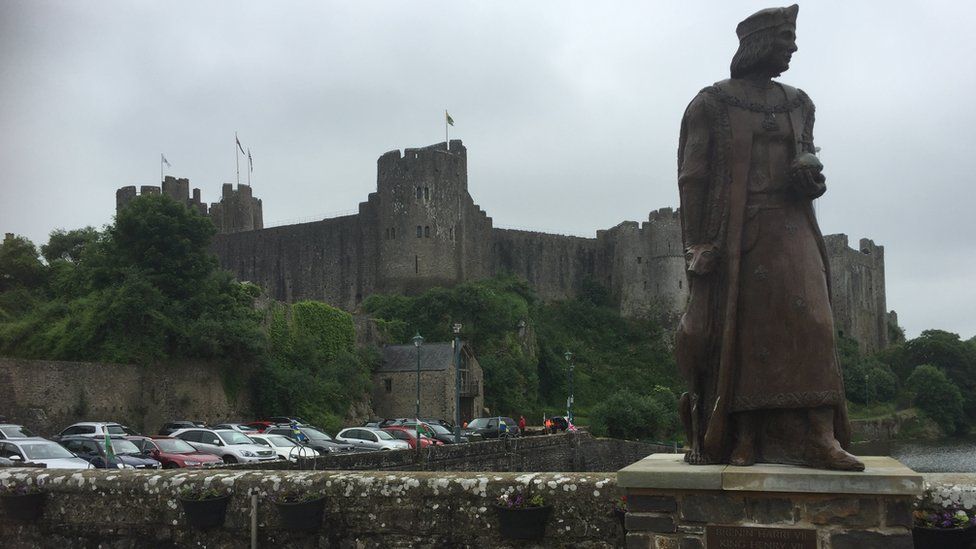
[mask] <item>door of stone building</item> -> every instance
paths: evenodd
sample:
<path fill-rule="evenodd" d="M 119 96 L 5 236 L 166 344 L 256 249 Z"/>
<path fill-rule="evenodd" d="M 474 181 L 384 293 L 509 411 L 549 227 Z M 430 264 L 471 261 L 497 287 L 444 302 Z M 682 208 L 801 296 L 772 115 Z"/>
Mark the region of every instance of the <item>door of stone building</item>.
<path fill-rule="evenodd" d="M 463 423 L 468 422 L 475 417 L 474 412 L 474 397 L 462 397 L 460 400 L 461 410 L 461 419 Z"/>

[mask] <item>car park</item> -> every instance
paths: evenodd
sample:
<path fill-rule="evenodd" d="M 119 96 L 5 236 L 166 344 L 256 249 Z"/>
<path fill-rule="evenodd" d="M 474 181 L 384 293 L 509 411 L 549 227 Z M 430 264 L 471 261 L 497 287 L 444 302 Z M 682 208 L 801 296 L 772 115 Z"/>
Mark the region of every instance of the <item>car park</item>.
<path fill-rule="evenodd" d="M 304 425 L 293 428 L 286 425 L 279 425 L 266 430 L 264 434 L 278 434 L 291 438 L 297 442 L 310 446 L 323 453 L 350 451 L 354 449 L 352 445 L 335 441 L 334 439 L 322 430 L 314 427 Z"/>
<path fill-rule="evenodd" d="M 143 469 L 157 469 L 161 467 L 161 463 L 157 460 L 146 457 L 138 447 L 130 441 L 118 436 L 108 437 L 114 457 L 107 457 L 106 452 L 106 442 L 90 436 L 82 435 L 71 435 L 60 438 L 59 443 L 67 449 L 96 468 Z"/>
<path fill-rule="evenodd" d="M 266 447 L 257 445 L 243 433 L 232 430 L 184 429 L 174 432 L 172 436 L 182 439 L 201 452 L 220 457 L 226 463 L 273 461 L 278 458 L 274 451 Z"/>
<path fill-rule="evenodd" d="M 20 425 L 14 424 L 0 424 L 0 440 L 7 439 L 35 437 L 36 435 L 26 428 Z"/>
<path fill-rule="evenodd" d="M 36 464 L 42 464 L 47 468 L 70 469 L 86 469 L 91 467 L 88 461 L 77 456 L 57 443 L 38 437 L 26 437 L 0 440 L 0 458 L 5 458 L 15 465 Z"/>
<path fill-rule="evenodd" d="M 517 422 L 510 417 L 498 416 L 471 419 L 466 428 L 462 430 L 462 436 L 469 436 L 473 434 L 479 435 L 483 438 L 496 438 L 508 436 L 520 436 L 520 431 Z"/>
<path fill-rule="evenodd" d="M 407 442 L 410 448 L 416 448 L 416 430 L 402 426 L 392 426 L 381 429 L 399 440 Z M 421 433 L 420 440 L 420 448 L 426 448 L 432 446 L 439 446 L 444 444 L 434 439 L 429 438 Z"/>
<path fill-rule="evenodd" d="M 335 438 L 336 441 L 350 444 L 360 449 L 375 450 L 384 450 L 407 449 L 411 446 L 405 441 L 397 439 L 389 433 L 376 429 L 370 429 L 363 427 L 345 428 L 337 434 Z"/>
<path fill-rule="evenodd" d="M 197 451 L 194 447 L 185 441 L 174 437 L 160 436 L 146 437 L 128 437 L 140 450 L 146 456 L 159 461 L 164 469 L 176 468 L 209 466 L 222 463 L 221 459 L 217 456 Z"/>
<path fill-rule="evenodd" d="M 311 458 L 320 456 L 322 453 L 314 448 L 300 444 L 294 440 L 283 435 L 269 434 L 249 434 L 248 437 L 253 440 L 255 444 L 266 446 L 275 451 L 279 459 L 286 459 L 292 461 L 296 461 L 300 458 Z"/>

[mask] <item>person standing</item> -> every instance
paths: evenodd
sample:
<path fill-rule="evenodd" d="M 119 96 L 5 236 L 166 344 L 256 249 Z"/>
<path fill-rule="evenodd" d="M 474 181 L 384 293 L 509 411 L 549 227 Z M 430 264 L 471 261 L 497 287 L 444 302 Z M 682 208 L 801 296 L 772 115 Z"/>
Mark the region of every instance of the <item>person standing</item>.
<path fill-rule="evenodd" d="M 522 416 L 521 415 L 518 424 L 518 425 L 520 432 L 520 434 L 524 434 L 524 432 L 526 428 L 526 419 Z"/>

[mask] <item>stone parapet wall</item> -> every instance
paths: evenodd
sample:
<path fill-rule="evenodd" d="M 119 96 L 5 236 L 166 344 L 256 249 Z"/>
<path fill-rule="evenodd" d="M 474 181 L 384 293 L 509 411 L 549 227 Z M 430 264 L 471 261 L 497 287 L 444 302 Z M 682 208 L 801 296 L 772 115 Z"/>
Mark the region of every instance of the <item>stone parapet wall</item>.
<path fill-rule="evenodd" d="M 545 471 L 613 472 L 654 452 L 667 451 L 667 447 L 623 440 L 595 438 L 587 433 L 565 433 L 554 435 L 499 439 L 456 445 L 439 446 L 422 449 L 418 463 L 416 450 L 403 450 L 346 454 L 334 454 L 299 463 L 283 462 L 226 465 L 222 467 L 236 470 L 259 469 L 287 470 L 300 468 L 321 470 L 468 471 L 538 472 Z"/>
<path fill-rule="evenodd" d="M 7 548 L 176 547 L 239 548 L 249 546 L 251 535 L 251 494 L 257 494 L 257 539 L 259 547 L 509 547 L 517 544 L 499 538 L 497 520 L 492 504 L 500 495 L 518 490 L 541 494 L 553 508 L 545 539 L 533 547 L 568 547 L 608 548 L 618 546 L 622 535 L 619 523 L 612 515 L 613 504 L 618 499 L 614 473 L 431 473 L 278 471 L 274 472 L 213 470 L 193 471 L 68 471 L 0 468 L 0 485 L 42 482 L 47 496 L 44 516 L 36 523 L 16 522 L 0 512 L 0 546 Z M 271 498 L 288 490 L 320 492 L 326 496 L 326 511 L 320 531 L 308 534 L 284 530 Z M 218 487 L 232 493 L 223 527 L 206 531 L 190 529 L 177 499 L 180 490 L 192 487 Z"/>

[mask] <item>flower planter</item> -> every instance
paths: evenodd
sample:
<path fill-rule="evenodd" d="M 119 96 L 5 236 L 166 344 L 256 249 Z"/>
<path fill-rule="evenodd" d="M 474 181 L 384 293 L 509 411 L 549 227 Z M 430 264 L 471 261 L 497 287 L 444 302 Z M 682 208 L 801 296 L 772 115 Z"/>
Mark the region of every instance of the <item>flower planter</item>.
<path fill-rule="evenodd" d="M 15 520 L 26 521 L 34 521 L 40 518 L 43 512 L 45 497 L 45 493 L 31 493 L 22 495 L 5 495 L 0 498 L 2 502 L 5 514 L 9 517 Z"/>
<path fill-rule="evenodd" d="M 312 531 L 317 530 L 321 527 L 324 511 L 325 497 L 307 501 L 290 503 L 288 502 L 274 502 L 280 517 L 281 526 L 289 530 L 293 530 Z"/>
<path fill-rule="evenodd" d="M 195 528 L 202 529 L 215 528 L 223 525 L 227 506 L 231 496 L 228 495 L 216 498 L 202 499 L 200 500 L 179 498 L 186 518 L 187 524 Z"/>
<path fill-rule="evenodd" d="M 542 539 L 545 534 L 545 528 L 552 511 L 552 505 L 538 507 L 510 508 L 494 505 L 499 519 L 499 529 L 501 537 L 507 539 Z"/>
<path fill-rule="evenodd" d="M 969 526 L 962 528 L 932 528 L 916 526 L 913 530 L 914 547 L 917 549 L 969 549 L 973 544 L 976 539 L 976 526 Z"/>

